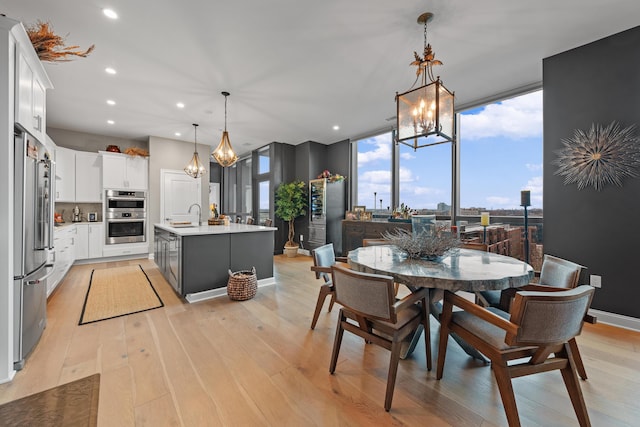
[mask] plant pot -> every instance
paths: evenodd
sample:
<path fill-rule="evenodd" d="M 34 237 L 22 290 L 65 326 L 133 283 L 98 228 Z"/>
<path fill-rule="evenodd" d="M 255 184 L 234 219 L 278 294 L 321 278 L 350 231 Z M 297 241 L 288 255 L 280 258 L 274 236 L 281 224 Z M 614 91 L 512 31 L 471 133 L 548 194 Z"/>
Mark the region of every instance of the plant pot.
<path fill-rule="evenodd" d="M 297 255 L 298 250 L 299 246 L 285 246 L 284 249 L 284 254 L 288 257 L 296 257 Z"/>

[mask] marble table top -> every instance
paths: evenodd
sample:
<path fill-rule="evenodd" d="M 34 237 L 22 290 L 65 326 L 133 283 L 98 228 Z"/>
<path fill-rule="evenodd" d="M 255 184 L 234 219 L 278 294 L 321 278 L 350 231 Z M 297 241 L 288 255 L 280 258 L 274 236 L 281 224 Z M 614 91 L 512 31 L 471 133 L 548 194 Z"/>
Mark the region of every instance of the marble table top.
<path fill-rule="evenodd" d="M 418 259 L 409 259 L 404 252 L 391 245 L 363 247 L 350 251 L 348 255 L 348 262 L 352 268 L 358 271 L 392 276 L 396 281 L 409 286 L 445 289 L 452 291 L 461 291 L 501 290 L 506 288 L 523 286 L 529 283 L 534 276 L 533 268 L 528 264 L 515 258 L 482 251 L 467 249 L 455 249 L 437 261 L 430 261 Z"/>

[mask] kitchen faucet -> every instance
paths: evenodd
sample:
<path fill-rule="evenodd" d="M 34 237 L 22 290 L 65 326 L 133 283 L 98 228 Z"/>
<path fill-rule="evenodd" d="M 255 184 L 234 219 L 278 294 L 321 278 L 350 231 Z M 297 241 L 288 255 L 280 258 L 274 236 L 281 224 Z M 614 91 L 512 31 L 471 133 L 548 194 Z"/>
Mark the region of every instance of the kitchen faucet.
<path fill-rule="evenodd" d="M 189 207 L 188 212 L 190 214 L 193 207 L 196 206 L 198 209 L 197 225 L 200 225 L 201 217 L 201 207 L 198 203 L 194 203 Z"/>

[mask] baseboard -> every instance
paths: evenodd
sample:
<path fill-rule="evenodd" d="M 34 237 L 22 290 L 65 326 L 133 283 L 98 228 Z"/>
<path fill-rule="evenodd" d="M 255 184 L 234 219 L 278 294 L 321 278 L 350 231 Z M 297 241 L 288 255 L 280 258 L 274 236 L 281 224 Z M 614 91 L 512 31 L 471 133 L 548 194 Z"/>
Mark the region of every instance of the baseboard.
<path fill-rule="evenodd" d="M 589 309 L 589 314 L 593 315 L 597 317 L 597 322 L 632 330 L 640 332 L 640 319 L 628 316 L 621 315 L 593 309 Z"/>
<path fill-rule="evenodd" d="M 207 300 L 223 296 L 227 296 L 227 289 L 228 288 L 224 287 L 214 289 L 196 293 L 186 295 L 185 298 L 189 303 L 193 303 Z M 259 288 L 276 284 L 275 277 L 268 277 L 270 278 L 258 279 L 258 287 Z"/>

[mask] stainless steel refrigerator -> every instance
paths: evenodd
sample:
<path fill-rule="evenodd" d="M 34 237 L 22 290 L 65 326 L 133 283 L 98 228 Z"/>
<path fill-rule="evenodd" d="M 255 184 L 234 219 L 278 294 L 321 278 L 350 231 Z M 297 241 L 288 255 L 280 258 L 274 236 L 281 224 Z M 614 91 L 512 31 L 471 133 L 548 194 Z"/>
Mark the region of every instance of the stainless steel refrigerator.
<path fill-rule="evenodd" d="M 16 126 L 14 140 L 15 148 L 14 227 L 14 369 L 22 369 L 26 358 L 38 342 L 46 325 L 46 277 L 50 274 L 52 265 L 47 263 L 48 253 L 53 247 L 53 225 L 51 197 L 53 193 L 52 186 L 55 181 L 52 162 L 45 148 L 37 139 L 20 128 Z"/>

